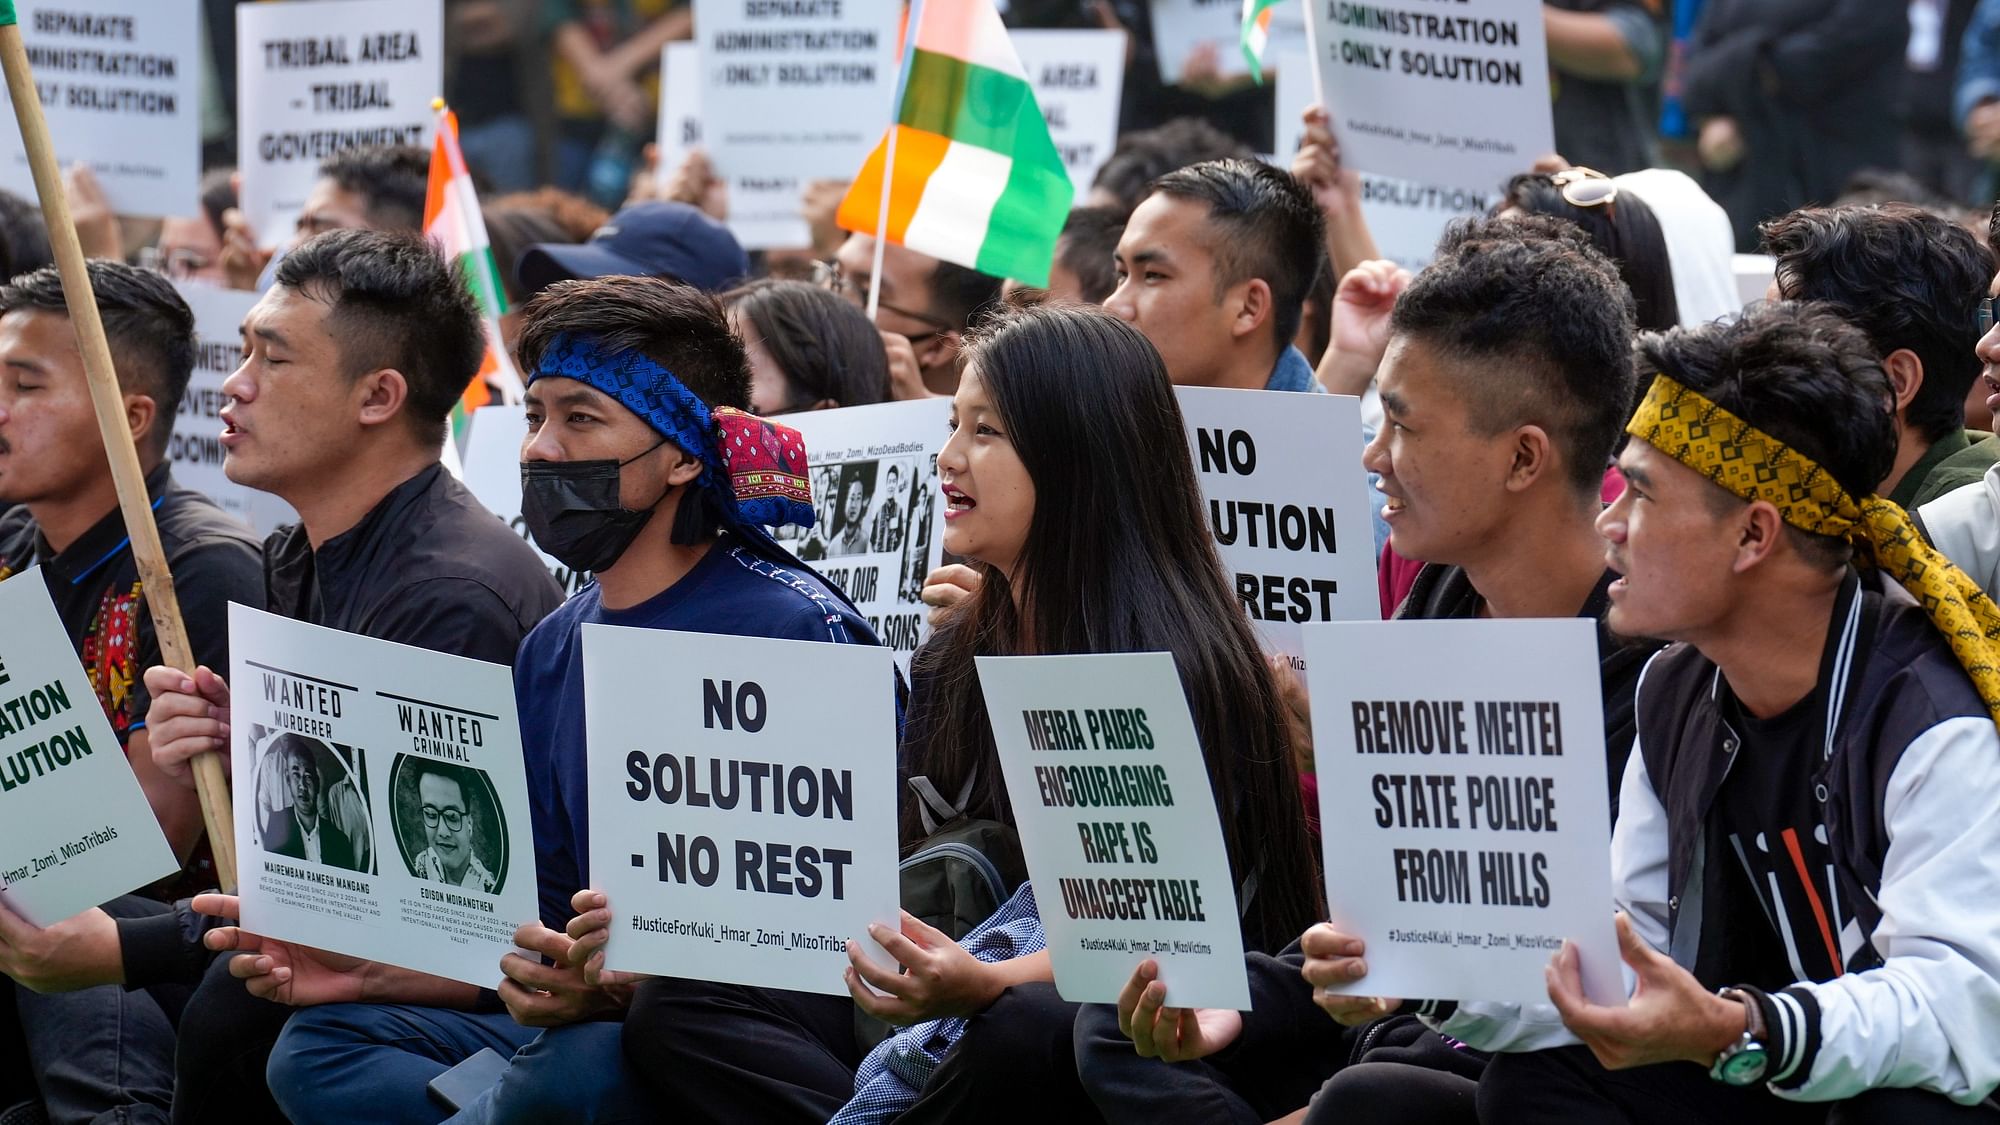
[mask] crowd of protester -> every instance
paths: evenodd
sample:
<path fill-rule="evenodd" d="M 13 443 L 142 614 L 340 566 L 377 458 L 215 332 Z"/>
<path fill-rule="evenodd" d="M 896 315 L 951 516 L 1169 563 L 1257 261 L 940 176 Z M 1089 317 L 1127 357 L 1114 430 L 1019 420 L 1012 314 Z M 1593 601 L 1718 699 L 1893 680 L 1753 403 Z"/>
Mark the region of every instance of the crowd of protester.
<path fill-rule="evenodd" d="M 800 201 L 813 246 L 747 252 L 728 228 L 728 199 L 699 149 L 670 169 L 647 147 L 661 44 L 690 34 L 689 6 L 662 0 L 452 0 L 450 84 L 508 307 L 500 333 L 527 385 L 521 516 L 540 550 L 593 580 L 566 600 L 542 560 L 440 464 L 450 418 L 487 347 L 467 283 L 421 236 L 429 153 L 382 147 L 333 155 L 275 254 L 245 224 L 218 131 L 199 215 L 155 223 L 109 214 L 87 171 L 66 184 L 199 672 L 162 667 L 38 207 L 0 195 L 0 531 L 0 579 L 40 564 L 106 713 L 184 869 L 174 877 L 42 930 L 1 907 L 0 1125 L 48 1122 L 1275 1122 L 2000 1122 L 2000 630 L 2000 512 L 1999 207 L 2000 0 L 1704 0 L 1691 20 L 1653 0 L 1551 0 L 1546 7 L 1558 150 L 1498 186 L 1491 213 L 1452 222 L 1420 271 L 1384 260 L 1323 109 L 1305 109 L 1300 147 L 1269 161 L 1270 90 L 1202 75 L 1163 85 L 1140 0 L 1013 0 L 1013 24 L 1129 31 L 1122 137 L 1061 229 L 1047 287 L 1030 287 L 834 226 L 841 184 L 814 184 Z M 913 658 L 898 748 L 904 850 L 970 824 L 1010 884 L 988 917 L 871 929 L 900 973 L 851 952 L 845 997 L 605 971 L 612 903 L 589 888 L 582 631 L 595 623 L 870 646 L 879 640 L 845 595 L 770 533 L 813 512 L 737 495 L 724 448 L 797 412 L 945 396 L 943 565 L 923 585 L 932 632 Z M 1173 387 L 1358 395 L 1385 619 L 1586 618 L 1597 623 L 1618 937 L 1632 1001 L 1615 1009 L 1585 999 L 1573 948 L 1552 960 L 1546 1005 L 1356 996 L 1368 950 L 1325 920 L 1307 687 L 1284 660 L 1265 656 L 1216 558 Z M 513 668 L 530 786 L 539 906 L 493 991 L 252 934 L 218 892 L 188 763 L 229 744 L 227 603 Z M 1171 652 L 1220 809 L 1253 1003 L 1245 1012 L 1168 1007 L 1154 962 L 1139 963 L 1116 1004 L 1074 1004 L 1058 993 L 973 663 L 981 655 Z M 263 540 L 174 478 L 167 454 L 195 359 L 193 315 L 171 281 L 257 291 L 221 416 L 229 480 L 283 499 L 298 519 Z M 498 1079 L 452 1110 L 430 1096 L 431 1081 L 488 1048 L 505 1059 Z M 357 846 L 339 801 L 319 798 L 299 846 L 321 856 Z M 1731 269 L 1735 250 L 1771 258 L 1769 291 L 1745 304 Z M 204 2 L 212 61 L 233 57 L 226 3 Z"/>

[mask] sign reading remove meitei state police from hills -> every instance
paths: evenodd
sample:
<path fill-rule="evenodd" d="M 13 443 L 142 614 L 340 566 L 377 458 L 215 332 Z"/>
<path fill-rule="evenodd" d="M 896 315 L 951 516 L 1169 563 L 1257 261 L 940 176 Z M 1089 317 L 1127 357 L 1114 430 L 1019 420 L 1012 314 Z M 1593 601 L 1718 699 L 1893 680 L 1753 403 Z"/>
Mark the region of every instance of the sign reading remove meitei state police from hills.
<path fill-rule="evenodd" d="M 35 925 L 46 926 L 174 873 L 179 867 L 53 606 L 41 568 L 31 568 L 0 583 L 0 900 Z"/>

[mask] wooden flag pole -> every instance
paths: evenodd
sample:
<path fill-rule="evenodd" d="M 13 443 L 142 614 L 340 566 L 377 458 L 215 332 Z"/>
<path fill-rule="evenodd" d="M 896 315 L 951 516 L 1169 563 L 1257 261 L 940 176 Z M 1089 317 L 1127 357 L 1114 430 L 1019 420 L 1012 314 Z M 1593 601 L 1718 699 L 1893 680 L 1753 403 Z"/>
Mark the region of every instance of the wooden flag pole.
<path fill-rule="evenodd" d="M 0 0 L 0 62 L 20 130 L 60 277 L 132 551 L 165 663 L 191 676 L 196 669 L 144 478 L 126 418 L 123 398 L 62 183 L 59 168 L 25 49 L 13 0 Z M 235 842 L 229 785 L 219 753 L 196 755 L 191 764 L 221 888 L 232 893 L 236 885 Z"/>

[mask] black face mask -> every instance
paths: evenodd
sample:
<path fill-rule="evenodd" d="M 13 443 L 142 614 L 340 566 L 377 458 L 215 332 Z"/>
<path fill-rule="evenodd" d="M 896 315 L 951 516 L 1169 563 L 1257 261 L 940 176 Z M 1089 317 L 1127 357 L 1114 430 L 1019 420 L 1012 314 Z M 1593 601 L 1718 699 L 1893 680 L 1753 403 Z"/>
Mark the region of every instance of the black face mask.
<path fill-rule="evenodd" d="M 521 516 L 536 544 L 546 553 L 574 571 L 595 573 L 613 566 L 655 513 L 652 507 L 642 510 L 625 509 L 619 502 L 622 467 L 658 449 L 665 441 L 626 461 L 607 459 L 560 462 L 522 462 Z"/>

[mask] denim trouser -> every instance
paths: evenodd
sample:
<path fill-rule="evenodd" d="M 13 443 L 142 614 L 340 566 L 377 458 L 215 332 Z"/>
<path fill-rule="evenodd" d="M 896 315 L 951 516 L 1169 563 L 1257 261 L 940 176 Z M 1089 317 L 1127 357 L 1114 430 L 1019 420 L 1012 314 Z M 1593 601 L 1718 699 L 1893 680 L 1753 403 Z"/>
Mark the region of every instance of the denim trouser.
<path fill-rule="evenodd" d="M 6 981 L 15 992 L 15 1005 L 36 1084 L 52 1125 L 119 1125 L 167 1122 L 173 1087 L 173 1067 L 176 1033 L 168 1014 L 148 991 L 106 985 L 44 996 Z"/>
<path fill-rule="evenodd" d="M 295 1125 L 364 1121 L 374 1125 L 525 1122 L 620 1122 L 646 1120 L 620 1049 L 621 1022 L 591 1022 L 542 1031 L 517 1025 L 506 1013 L 479 1013 L 406 1005 L 339 1004 L 296 1011 L 271 1053 L 266 1075 L 274 1098 Z M 453 1117 L 428 1096 L 426 1086 L 432 1079 L 488 1046 L 512 1061 L 497 1084 Z"/>

